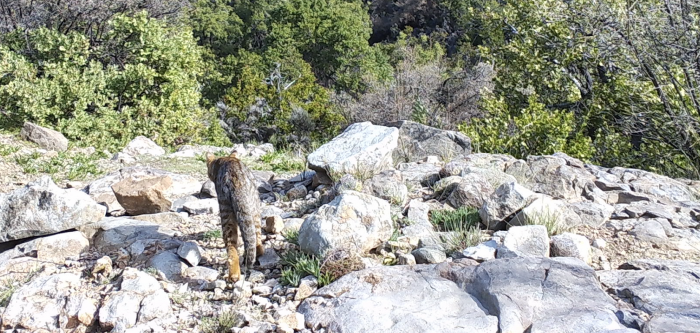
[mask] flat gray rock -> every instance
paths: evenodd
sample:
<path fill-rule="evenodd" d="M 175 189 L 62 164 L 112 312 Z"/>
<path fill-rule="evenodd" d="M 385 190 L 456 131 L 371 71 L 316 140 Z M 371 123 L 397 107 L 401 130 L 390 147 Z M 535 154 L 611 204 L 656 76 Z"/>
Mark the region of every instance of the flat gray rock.
<path fill-rule="evenodd" d="M 306 326 L 316 330 L 324 326 L 327 332 L 405 333 L 446 333 L 497 333 L 498 325 L 496 318 L 485 313 L 481 305 L 452 282 L 431 273 L 424 273 L 409 266 L 379 266 L 351 273 L 318 291 L 301 303 L 298 311 L 306 317 Z"/>
<path fill-rule="evenodd" d="M 399 129 L 399 135 L 398 148 L 394 150 L 393 155 L 394 160 L 398 162 L 410 162 L 419 161 L 429 156 L 439 156 L 447 160 L 460 156 L 465 156 L 471 154 L 471 139 L 465 135 L 459 132 L 443 130 L 432 127 L 411 121 L 403 120 L 397 122 L 386 124 L 386 126 L 394 127 Z"/>
<path fill-rule="evenodd" d="M 477 266 L 457 267 L 447 274 L 454 281 L 481 303 L 488 313 L 499 316 L 499 332 L 536 332 L 540 333 L 553 332 L 581 333 L 618 332 L 639 332 L 627 328 L 620 323 L 615 314 L 617 310 L 614 300 L 599 287 L 594 270 L 578 259 L 570 258 L 515 258 L 511 259 L 499 259 L 487 261 Z"/>
<path fill-rule="evenodd" d="M 649 314 L 650 318 L 644 325 L 643 332 L 677 332 L 681 333 L 700 332 L 700 310 L 698 306 L 700 302 L 700 282 L 698 278 L 700 274 L 700 267 L 698 263 L 684 261 L 638 260 L 621 266 L 632 270 L 623 270 L 601 271 L 597 272 L 601 284 L 607 288 L 622 300 L 628 302 L 637 309 Z"/>
<path fill-rule="evenodd" d="M 30 122 L 25 122 L 19 135 L 25 140 L 33 142 L 37 144 L 42 148 L 49 150 L 60 151 L 67 151 L 69 141 L 63 134 L 57 131 L 34 124 Z"/>

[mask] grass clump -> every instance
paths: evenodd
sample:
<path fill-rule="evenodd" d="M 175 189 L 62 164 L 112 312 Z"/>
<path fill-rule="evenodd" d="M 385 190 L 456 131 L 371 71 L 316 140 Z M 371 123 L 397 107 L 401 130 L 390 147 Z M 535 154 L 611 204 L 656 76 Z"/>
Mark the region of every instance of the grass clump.
<path fill-rule="evenodd" d="M 529 215 L 525 218 L 525 225 L 541 225 L 545 227 L 547 231 L 549 236 L 560 234 L 566 232 L 570 230 L 570 228 L 560 223 L 560 214 L 556 212 L 547 210 Z"/>
<path fill-rule="evenodd" d="M 226 333 L 231 332 L 233 327 L 238 327 L 240 323 L 240 317 L 231 311 L 226 311 L 214 317 L 206 317 L 202 318 L 200 330 L 204 333 Z"/>
<path fill-rule="evenodd" d="M 309 255 L 297 250 L 291 250 L 286 252 L 282 257 L 283 264 L 287 266 L 282 271 L 282 283 L 286 285 L 298 286 L 301 279 L 306 276 L 311 275 L 317 278 L 319 287 L 322 287 L 353 271 L 364 268 L 361 258 L 354 252 L 341 249 L 335 249 L 327 253 L 323 261 L 313 255 Z"/>
<path fill-rule="evenodd" d="M 260 157 L 260 161 L 263 164 L 258 168 L 261 170 L 268 170 L 276 172 L 300 172 L 306 169 L 306 162 L 304 157 L 290 150 L 283 149 L 270 152 Z"/>
<path fill-rule="evenodd" d="M 437 230 L 444 232 L 450 232 L 450 236 L 444 237 L 443 241 L 447 246 L 447 251 L 452 252 L 462 250 L 465 248 L 479 244 L 481 241 L 481 232 L 479 228 L 479 224 L 481 220 L 477 209 L 472 207 L 461 207 L 456 210 L 445 210 L 431 211 L 430 220 Z"/>

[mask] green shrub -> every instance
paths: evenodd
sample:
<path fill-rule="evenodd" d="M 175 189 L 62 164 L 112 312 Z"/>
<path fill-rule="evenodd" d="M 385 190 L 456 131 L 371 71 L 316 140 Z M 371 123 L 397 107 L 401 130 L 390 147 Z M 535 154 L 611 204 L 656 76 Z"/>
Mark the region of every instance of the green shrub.
<path fill-rule="evenodd" d="M 143 12 L 133 17 L 118 15 L 108 22 L 109 28 L 104 38 L 108 42 L 98 45 L 91 45 L 87 37 L 76 32 L 65 34 L 45 28 L 4 36 L 5 43 L 0 46 L 0 102 L 8 117 L 0 117 L 0 128 L 17 128 L 26 120 L 58 130 L 73 142 L 79 142 L 83 145 L 112 149 L 120 148 L 136 136 L 144 135 L 165 146 L 197 141 L 202 136 L 204 112 L 199 106 L 200 97 L 198 77 L 202 73 L 200 51 L 187 27 L 166 26 L 164 22 L 150 18 Z M 19 45 L 35 50 L 25 55 Z M 114 64 L 109 61 L 116 57 L 127 62 Z"/>

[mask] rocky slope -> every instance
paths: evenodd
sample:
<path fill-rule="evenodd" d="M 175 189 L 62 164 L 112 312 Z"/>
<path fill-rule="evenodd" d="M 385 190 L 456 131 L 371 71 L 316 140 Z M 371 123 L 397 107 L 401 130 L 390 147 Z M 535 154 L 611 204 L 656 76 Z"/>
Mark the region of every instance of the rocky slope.
<path fill-rule="evenodd" d="M 40 136 L 44 149 L 9 135 L 2 136 L 0 191 L 0 302 L 0 325 L 5 331 L 86 332 L 540 332 L 700 332 L 700 229 L 700 182 L 674 179 L 639 170 L 593 166 L 562 154 L 515 159 L 509 156 L 472 153 L 468 137 L 408 122 L 399 122 L 386 127 L 363 123 L 351 125 L 343 134 L 308 155 L 308 170 L 287 174 L 256 170 L 261 198 L 265 204 L 262 223 L 266 253 L 240 283 L 224 282 L 226 257 L 219 231 L 218 209 L 212 184 L 206 180 L 203 152 L 226 153 L 236 148 L 254 168 L 272 151 L 271 145 L 227 147 L 188 146 L 169 154 L 146 138 L 137 138 L 121 152 L 95 162 L 107 174 L 87 176 L 87 182 L 64 181 L 60 169 L 52 177 L 22 172 L 28 168 L 27 156 L 43 161 L 57 155 L 46 136 Z M 438 214 L 468 208 L 479 221 L 479 229 L 448 229 L 434 223 Z M 302 252 L 315 256 L 322 273 L 289 278 L 294 269 L 291 256 Z M 92 152 L 67 150 L 78 155 Z"/>

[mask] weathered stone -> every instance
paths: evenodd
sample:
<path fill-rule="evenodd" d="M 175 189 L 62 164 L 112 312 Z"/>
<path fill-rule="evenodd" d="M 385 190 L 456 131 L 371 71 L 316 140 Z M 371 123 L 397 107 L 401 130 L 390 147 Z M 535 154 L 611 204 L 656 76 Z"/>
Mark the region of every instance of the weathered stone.
<path fill-rule="evenodd" d="M 650 220 L 643 220 L 636 224 L 632 230 L 631 229 L 631 233 L 636 238 L 640 240 L 650 242 L 656 244 L 663 244 L 667 242 L 668 238 L 661 221 L 654 219 Z"/>
<path fill-rule="evenodd" d="M 263 255 L 257 258 L 258 262 L 259 262 L 260 268 L 266 269 L 267 268 L 273 268 L 282 260 L 273 248 L 266 248 L 264 251 Z"/>
<path fill-rule="evenodd" d="M 380 198 L 386 200 L 395 205 L 402 205 L 406 202 L 408 195 L 408 191 L 400 172 L 394 169 L 390 169 L 381 172 L 365 182 L 363 186 L 363 192 Z"/>
<path fill-rule="evenodd" d="M 434 264 L 442 262 L 446 260 L 446 254 L 441 250 L 434 248 L 424 247 L 415 250 L 411 253 L 414 257 L 417 264 Z"/>
<path fill-rule="evenodd" d="M 193 215 L 199 215 L 208 214 L 219 215 L 219 208 L 218 199 L 212 198 L 207 199 L 203 199 L 194 201 L 187 202 L 183 204 L 183 209 Z"/>
<path fill-rule="evenodd" d="M 598 332 L 633 333 L 638 331 L 624 328 L 615 315 L 617 309 L 614 302 L 599 286 L 592 268 L 579 260 L 572 258 L 514 258 L 490 260 L 479 265 L 456 269 L 448 275 L 485 308 L 487 312 L 498 315 L 499 332 L 509 333 L 520 332 L 542 333 L 551 332 Z"/>
<path fill-rule="evenodd" d="M 312 276 L 306 276 L 300 280 L 299 286 L 295 295 L 294 300 L 296 301 L 300 301 L 305 299 L 314 293 L 318 288 L 318 282 L 316 278 Z"/>
<path fill-rule="evenodd" d="M 322 183 L 328 184 L 333 183 L 330 176 L 348 173 L 361 173 L 371 175 L 375 174 L 393 165 L 391 154 L 397 146 L 399 131 L 394 128 L 373 125 L 368 122 L 352 124 L 342 133 L 329 142 L 321 146 L 307 157 L 309 168 L 316 171 Z"/>
<path fill-rule="evenodd" d="M 203 198 L 217 198 L 217 194 L 214 182 L 210 181 L 212 180 L 206 180 L 202 185 L 202 187 L 200 191 L 200 196 Z"/>
<path fill-rule="evenodd" d="M 499 244 L 493 240 L 489 240 L 489 241 L 464 249 L 461 253 L 464 257 L 476 260 L 480 262 L 495 259 L 497 248 L 498 250 Z"/>
<path fill-rule="evenodd" d="M 540 222 L 545 222 L 550 223 L 554 226 L 562 226 L 566 224 L 565 215 L 563 211 L 564 203 L 559 200 L 555 200 L 550 197 L 545 195 L 538 194 L 531 197 L 535 199 L 531 202 L 514 216 L 508 223 L 509 226 L 520 226 L 530 224 L 542 224 Z"/>
<path fill-rule="evenodd" d="M 132 178 L 124 179 L 111 186 L 121 206 L 131 215 L 149 214 L 165 212 L 170 210 L 172 202 L 165 197 L 164 193 L 172 184 L 172 179 L 166 176 L 136 180 Z"/>
<path fill-rule="evenodd" d="M 502 172 L 506 166 L 515 161 L 515 160 L 512 156 L 499 154 L 474 153 L 464 157 L 454 159 L 444 166 L 440 173 L 443 177 L 452 176 L 463 175 L 468 168 L 476 168 L 499 171 Z"/>
<path fill-rule="evenodd" d="M 93 200 L 107 207 L 107 213 L 111 214 L 117 212 L 124 210 L 118 201 L 111 186 L 115 184 L 121 180 L 120 174 L 116 172 L 103 177 L 92 182 L 88 187 L 88 193 Z"/>
<path fill-rule="evenodd" d="M 463 176 L 460 182 L 449 195 L 447 200 L 450 205 L 455 208 L 470 207 L 481 208 L 486 200 L 494 191 L 494 189 L 487 179 L 476 173 L 468 173 Z"/>
<path fill-rule="evenodd" d="M 36 258 L 45 262 L 52 262 L 61 264 L 65 263 L 65 259 L 78 260 L 82 252 L 88 249 L 89 245 L 89 241 L 83 234 L 78 231 L 62 233 L 40 238 L 36 240 Z"/>
<path fill-rule="evenodd" d="M 482 223 L 486 225 L 488 229 L 493 230 L 504 229 L 505 225 L 504 220 L 526 206 L 530 201 L 530 199 L 535 193 L 515 183 L 506 183 L 497 188 L 495 192 L 485 201 L 479 211 L 481 217 Z"/>
<path fill-rule="evenodd" d="M 145 221 L 153 223 L 160 225 L 185 225 L 191 222 L 189 218 L 188 218 L 186 213 L 168 212 L 163 212 L 165 213 L 146 214 L 130 217 L 130 218 L 134 220 Z"/>
<path fill-rule="evenodd" d="M 180 257 L 186 261 L 192 266 L 197 266 L 201 260 L 203 251 L 196 242 L 192 241 L 188 241 L 183 243 L 178 247 L 177 253 Z"/>
<path fill-rule="evenodd" d="M 306 317 L 306 326 L 314 330 L 324 327 L 333 332 L 367 332 L 406 333 L 431 332 L 478 333 L 496 333 L 498 329 L 498 322 L 496 318 L 485 313 L 480 304 L 467 294 L 454 283 L 426 270 L 431 269 L 424 266 L 380 266 L 354 272 L 344 276 L 332 284 L 321 289 L 300 304 L 298 311 Z M 431 309 L 431 311 L 416 311 L 416 309 Z"/>
<path fill-rule="evenodd" d="M 44 149 L 56 151 L 66 151 L 69 143 L 65 136 L 59 132 L 48 128 L 42 127 L 30 122 L 25 122 L 20 133 L 22 139 L 34 142 Z"/>
<path fill-rule="evenodd" d="M 20 327 L 31 331 L 44 330 L 51 330 L 56 331 L 67 328 L 68 320 L 64 320 L 63 324 L 59 322 L 59 318 L 65 310 L 66 304 L 70 296 L 75 293 L 80 284 L 80 276 L 70 273 L 62 273 L 37 278 L 33 281 L 17 289 L 13 294 L 2 316 L 2 328 Z"/>
<path fill-rule="evenodd" d="M 134 156 L 148 155 L 153 156 L 161 156 L 165 154 L 165 150 L 150 139 L 143 136 L 138 136 L 131 141 L 127 145 L 121 152 Z"/>
<path fill-rule="evenodd" d="M 274 234 L 280 233 L 285 227 L 285 224 L 283 219 L 278 215 L 272 215 L 274 216 L 269 216 L 266 218 L 266 222 L 265 229 L 267 233 Z"/>
<path fill-rule="evenodd" d="M 178 281 L 181 279 L 183 271 L 188 267 L 181 261 L 179 256 L 174 253 L 167 251 L 158 254 L 152 257 L 149 261 L 149 266 L 154 268 L 165 278 L 172 281 Z"/>
<path fill-rule="evenodd" d="M 632 304 L 636 310 L 640 310 L 649 315 L 649 320 L 643 324 L 644 332 L 678 332 L 687 333 L 700 331 L 700 311 L 697 306 L 700 302 L 700 284 L 697 278 L 700 274 L 700 265 L 694 262 L 682 261 L 647 260 L 637 260 L 622 266 L 632 270 L 614 270 L 597 272 L 601 284 L 622 299 Z"/>
<path fill-rule="evenodd" d="M 442 130 L 411 121 L 403 120 L 397 122 L 386 124 L 386 126 L 394 127 L 399 129 L 398 145 L 393 154 L 394 161 L 401 162 L 411 162 L 424 160 L 428 156 L 435 155 L 447 160 L 460 156 L 465 156 L 471 153 L 471 139 L 459 132 Z"/>
<path fill-rule="evenodd" d="M 409 163 L 401 163 L 396 167 L 401 173 L 405 186 L 406 184 L 408 192 L 414 192 L 424 186 L 429 187 L 441 179 L 439 173 L 442 168 L 438 165 L 427 163 L 418 163 L 413 162 Z"/>
<path fill-rule="evenodd" d="M 587 202 L 568 203 L 567 207 L 574 215 L 579 217 L 581 224 L 582 224 L 597 228 L 603 225 L 605 222 L 609 220 L 614 210 L 610 205 Z M 571 223 L 571 219 L 567 219 L 568 225 L 571 226 L 575 226 L 578 224 Z"/>
<path fill-rule="evenodd" d="M 509 229 L 502 246 L 497 250 L 497 258 L 532 257 L 548 257 L 550 250 L 550 240 L 545 227 L 541 225 L 529 225 L 525 226 L 516 226 Z"/>
<path fill-rule="evenodd" d="M 352 191 L 345 191 L 337 197 L 330 203 L 319 208 L 317 212 L 307 218 L 302 225 L 299 231 L 299 245 L 303 251 L 321 256 L 327 251 L 336 248 L 342 248 L 363 253 L 375 248 L 390 237 L 393 231 L 389 202 L 364 194 Z"/>
<path fill-rule="evenodd" d="M 565 233 L 558 235 L 556 235 L 551 238 L 552 242 L 551 248 L 552 256 L 557 257 L 573 257 L 581 260 L 589 264 L 591 263 L 591 248 L 588 239 L 585 237 L 580 235 L 569 233 Z"/>
<path fill-rule="evenodd" d="M 163 241 L 170 240 L 174 235 L 174 231 L 163 228 L 155 223 L 135 220 L 123 217 L 117 218 L 106 218 L 99 222 L 81 228 L 82 232 L 90 237 L 94 234 L 93 241 L 93 245 L 100 251 L 105 253 L 129 246 L 138 241 L 149 240 L 159 240 Z"/>
<path fill-rule="evenodd" d="M 592 183 L 597 178 L 584 168 L 571 165 L 568 164 L 567 160 L 559 156 L 531 156 L 527 157 L 527 163 L 521 161 L 510 165 L 506 168 L 505 172 L 514 176 L 526 187 L 535 192 L 546 194 L 557 199 L 564 199 L 570 201 L 579 201 L 587 183 Z"/>
<path fill-rule="evenodd" d="M 85 193 L 75 189 L 62 189 L 55 185 L 49 176 L 43 176 L 37 180 L 8 194 L 0 194 L 0 242 L 50 234 L 78 227 L 90 223 L 98 221 L 105 216 L 105 207 L 96 203 Z"/>

